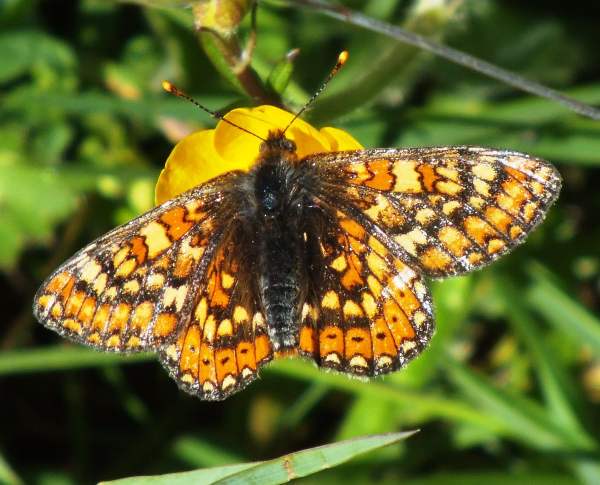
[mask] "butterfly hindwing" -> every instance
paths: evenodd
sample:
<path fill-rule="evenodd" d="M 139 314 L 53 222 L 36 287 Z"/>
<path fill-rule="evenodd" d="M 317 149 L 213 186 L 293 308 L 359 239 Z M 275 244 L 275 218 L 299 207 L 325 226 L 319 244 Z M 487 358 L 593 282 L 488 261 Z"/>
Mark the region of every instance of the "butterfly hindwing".
<path fill-rule="evenodd" d="M 310 288 L 308 300 L 303 310 L 300 334 L 300 353 L 314 359 L 320 366 L 357 376 L 373 376 L 390 372 L 402 366 L 421 352 L 433 334 L 434 326 L 430 296 L 422 277 L 399 259 L 358 221 L 321 201 L 316 202 L 323 208 L 328 220 L 312 238 L 311 253 L 315 260 L 311 265 Z"/>
<path fill-rule="evenodd" d="M 258 368 L 271 360 L 273 355 L 265 320 L 257 301 L 253 283 L 247 265 L 242 264 L 238 243 L 232 237 L 220 245 L 206 272 L 198 283 L 198 290 L 189 324 L 180 332 L 176 342 L 163 348 L 160 353 L 161 362 L 184 390 L 203 399 L 212 400 L 221 400 L 240 390 L 257 377 Z"/>
<path fill-rule="evenodd" d="M 369 219 L 369 231 L 382 231 L 406 263 L 430 276 L 441 277 L 465 273 L 489 263 L 522 242 L 530 231 L 542 221 L 548 208 L 557 197 L 561 183 L 560 175 L 551 165 L 544 161 L 521 153 L 473 147 L 438 147 L 407 149 L 378 149 L 334 153 L 309 157 L 304 161 L 314 165 L 325 184 L 324 195 L 334 203 L 350 203 Z"/>

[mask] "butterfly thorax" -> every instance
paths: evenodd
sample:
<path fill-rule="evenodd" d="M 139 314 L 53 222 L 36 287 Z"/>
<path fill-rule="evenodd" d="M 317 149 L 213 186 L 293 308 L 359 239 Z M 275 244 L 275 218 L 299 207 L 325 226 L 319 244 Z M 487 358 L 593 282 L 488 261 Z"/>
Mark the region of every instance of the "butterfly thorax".
<path fill-rule="evenodd" d="M 273 133 L 261 147 L 261 155 L 253 171 L 255 241 L 257 245 L 257 259 L 256 263 L 259 293 L 267 322 L 271 341 L 276 351 L 297 347 L 301 304 L 307 290 L 304 288 L 305 254 L 302 225 L 302 210 L 305 205 L 305 197 L 302 171 L 298 170 L 295 144 L 280 133 Z"/>

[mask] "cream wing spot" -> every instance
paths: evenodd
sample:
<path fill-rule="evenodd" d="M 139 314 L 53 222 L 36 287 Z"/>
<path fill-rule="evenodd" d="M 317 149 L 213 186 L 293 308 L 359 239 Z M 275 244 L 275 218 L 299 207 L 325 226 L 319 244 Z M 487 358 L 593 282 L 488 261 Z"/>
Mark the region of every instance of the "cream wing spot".
<path fill-rule="evenodd" d="M 349 364 L 351 367 L 368 368 L 368 364 L 367 361 L 363 356 L 359 355 L 355 355 L 355 356 L 351 358 Z"/>
<path fill-rule="evenodd" d="M 105 289 L 108 279 L 108 275 L 105 273 L 101 273 L 96 279 L 92 287 L 96 294 L 99 295 L 103 293 Z"/>
<path fill-rule="evenodd" d="M 256 312 L 253 317 L 252 324 L 254 330 L 258 329 L 259 328 L 263 328 L 267 327 L 265 322 L 264 317 L 261 312 Z"/>
<path fill-rule="evenodd" d="M 329 353 L 324 359 L 325 362 L 329 362 L 340 365 L 339 364 L 341 363 L 339 356 L 334 352 L 330 353 Z"/>
<path fill-rule="evenodd" d="M 131 294 L 135 294 L 139 292 L 140 288 L 140 285 L 138 281 L 134 279 L 134 280 L 127 281 L 123 286 L 124 291 Z"/>
<path fill-rule="evenodd" d="M 473 181 L 473 185 L 478 193 L 485 197 L 489 197 L 490 195 L 490 185 L 486 182 L 476 177 Z"/>
<path fill-rule="evenodd" d="M 376 302 L 372 294 L 368 292 L 363 292 L 362 297 L 362 306 L 364 310 L 368 317 L 372 319 L 377 315 L 378 311 L 378 307 Z"/>
<path fill-rule="evenodd" d="M 414 321 L 417 326 L 420 327 L 426 322 L 427 318 L 426 314 L 419 310 L 414 313 L 413 318 Z"/>
<path fill-rule="evenodd" d="M 243 307 L 239 305 L 237 305 L 234 310 L 233 315 L 233 319 L 235 323 L 240 324 L 249 321 L 249 316 L 247 310 Z"/>
<path fill-rule="evenodd" d="M 401 346 L 402 350 L 405 352 L 407 352 L 415 348 L 416 348 L 416 343 L 413 341 L 408 340 L 404 342 L 403 342 Z"/>
<path fill-rule="evenodd" d="M 134 260 L 130 258 L 120 264 L 115 273 L 116 276 L 125 278 L 129 276 L 137 266 L 135 258 Z"/>
<path fill-rule="evenodd" d="M 192 384 L 196 381 L 195 380 L 191 374 L 185 373 L 180 378 L 181 381 L 187 384 Z"/>
<path fill-rule="evenodd" d="M 163 297 L 163 303 L 164 307 L 167 307 L 174 303 L 177 311 L 181 311 L 187 294 L 187 285 L 182 285 L 177 288 L 172 287 L 168 287 L 164 290 Z"/>
<path fill-rule="evenodd" d="M 330 266 L 334 269 L 339 272 L 343 272 L 347 267 L 346 257 L 343 255 L 341 255 L 334 259 Z"/>
<path fill-rule="evenodd" d="M 415 218 L 420 224 L 426 224 L 433 220 L 436 216 L 434 211 L 432 209 L 428 208 L 418 210 L 416 215 Z"/>
<path fill-rule="evenodd" d="M 200 301 L 196 307 L 194 314 L 200 328 L 203 328 L 207 315 L 208 309 L 208 305 L 206 297 L 202 297 Z"/>
<path fill-rule="evenodd" d="M 83 267 L 81 271 L 81 275 L 80 276 L 82 280 L 89 284 L 91 284 L 97 277 L 100 273 L 102 269 L 101 265 L 95 260 L 89 260 Z"/>
<path fill-rule="evenodd" d="M 230 374 L 224 377 L 221 387 L 224 391 L 230 388 L 235 386 L 236 382 L 236 379 Z"/>
<path fill-rule="evenodd" d="M 145 242 L 148 248 L 148 254 L 151 259 L 155 257 L 169 247 L 170 247 L 171 243 L 166 230 L 160 223 L 154 221 L 141 228 L 140 234 L 145 237 Z"/>
<path fill-rule="evenodd" d="M 207 341 L 212 343 L 214 341 L 216 332 L 216 321 L 214 315 L 210 314 L 207 318 L 204 325 L 203 330 L 203 339 Z"/>
<path fill-rule="evenodd" d="M 129 252 L 129 248 L 126 246 L 117 251 L 113 258 L 113 265 L 116 269 L 120 266 L 127 256 Z"/>
<path fill-rule="evenodd" d="M 393 363 L 392 359 L 390 356 L 384 355 L 377 358 L 375 363 L 378 368 L 391 367 Z"/>
<path fill-rule="evenodd" d="M 416 162 L 412 161 L 408 161 L 403 163 L 395 163 L 393 167 L 393 173 L 396 178 L 396 182 L 394 188 L 394 192 L 409 193 L 420 193 L 422 190 L 422 186 L 420 180 L 420 175 L 416 169 Z"/>
<path fill-rule="evenodd" d="M 450 201 L 443 204 L 442 209 L 443 213 L 448 216 L 452 214 L 455 210 L 461 207 L 461 204 L 457 201 Z"/>
<path fill-rule="evenodd" d="M 165 277 L 162 273 L 158 272 L 154 272 L 149 275 L 147 279 L 147 286 L 151 288 L 152 289 L 159 289 L 163 287 L 165 283 Z"/>
<path fill-rule="evenodd" d="M 478 163 L 473 166 L 472 171 L 474 175 L 480 179 L 488 181 L 493 181 L 496 176 L 496 172 L 492 165 L 488 163 Z"/>
<path fill-rule="evenodd" d="M 222 337 L 223 336 L 229 336 L 233 335 L 233 327 L 232 323 L 230 319 L 225 319 L 223 320 L 222 320 L 218 327 L 217 334 Z"/>
<path fill-rule="evenodd" d="M 321 304 L 323 308 L 331 309 L 336 310 L 334 309 L 339 309 L 340 305 L 339 299 L 337 293 L 332 290 L 330 290 L 323 296 Z"/>
<path fill-rule="evenodd" d="M 235 280 L 233 276 L 225 272 L 221 272 L 221 282 L 224 289 L 230 289 L 232 286 Z"/>
<path fill-rule="evenodd" d="M 347 300 L 344 304 L 343 311 L 345 318 L 358 317 L 363 317 L 363 312 L 360 306 L 355 303 L 355 302 L 351 300 Z"/>

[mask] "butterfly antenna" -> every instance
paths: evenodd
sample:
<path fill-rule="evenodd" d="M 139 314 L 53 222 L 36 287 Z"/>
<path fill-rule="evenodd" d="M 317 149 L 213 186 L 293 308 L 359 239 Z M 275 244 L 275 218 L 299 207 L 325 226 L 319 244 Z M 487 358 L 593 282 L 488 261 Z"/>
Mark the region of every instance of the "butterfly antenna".
<path fill-rule="evenodd" d="M 225 118 L 221 113 L 211 110 L 198 102 L 190 96 L 184 92 L 179 89 L 174 85 L 170 82 L 166 80 L 162 82 L 162 88 L 167 92 L 176 96 L 184 99 L 192 103 L 196 106 L 209 114 L 213 117 L 229 124 L 230 125 L 235 127 L 242 131 L 247 133 L 263 141 L 267 141 L 260 136 L 237 124 Z"/>
<path fill-rule="evenodd" d="M 333 78 L 336 75 L 346 62 L 349 56 L 348 51 L 342 51 L 339 55 L 337 61 L 335 65 L 321 85 L 312 96 L 305 104 L 295 115 L 283 131 L 284 134 L 287 130 L 300 115 L 305 112 L 307 108 L 311 105 L 322 92 Z"/>

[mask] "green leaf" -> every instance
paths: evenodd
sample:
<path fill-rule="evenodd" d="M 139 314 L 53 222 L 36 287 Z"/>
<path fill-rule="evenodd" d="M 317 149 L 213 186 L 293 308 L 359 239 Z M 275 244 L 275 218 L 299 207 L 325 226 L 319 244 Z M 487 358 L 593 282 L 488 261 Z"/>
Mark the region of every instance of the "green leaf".
<path fill-rule="evenodd" d="M 114 179 L 124 183 L 134 178 L 149 175 L 149 171 L 131 169 L 113 170 L 100 170 L 92 168 L 85 170 L 63 166 L 53 167 L 6 163 L 0 158 L 0 205 L 2 209 L 0 213 L 0 268 L 9 268 L 15 263 L 20 252 L 27 243 L 41 242 L 46 241 L 52 236 L 55 226 L 73 212 L 77 206 L 80 195 L 87 190 L 102 189 L 102 184 Z M 44 202 L 40 203 L 40 194 Z"/>
<path fill-rule="evenodd" d="M 0 52 L 2 52 L 2 62 L 0 62 L 0 82 L 6 82 L 24 74 L 34 67 L 36 63 L 43 63 L 59 67 L 73 67 L 75 63 L 73 53 L 68 46 L 48 35 L 37 31 L 29 30 L 21 30 L 23 31 L 5 32 L 0 35 Z"/>
<path fill-rule="evenodd" d="M 150 477 L 134 477 L 102 483 L 107 484 L 124 485 L 131 484 L 140 485 L 161 484 L 178 485 L 204 483 L 202 484 L 235 484 L 258 483 L 262 485 L 273 485 L 288 482 L 293 479 L 310 475 L 343 463 L 357 456 L 401 441 L 413 435 L 416 431 L 392 433 L 362 437 L 292 453 L 273 460 L 255 463 L 237 465 Z"/>
<path fill-rule="evenodd" d="M 267 88 L 281 96 L 284 91 L 290 82 L 294 69 L 294 63 L 293 63 L 298 51 L 296 50 L 289 53 L 275 65 L 268 77 L 266 82 Z"/>

